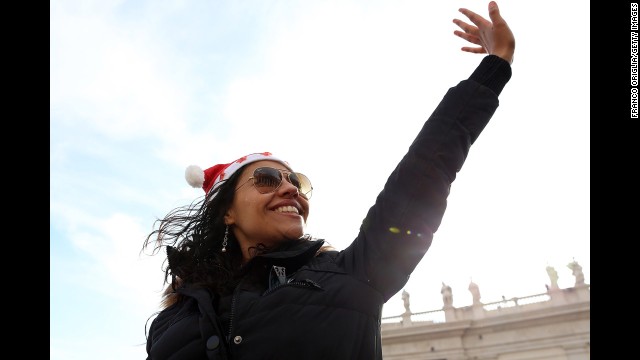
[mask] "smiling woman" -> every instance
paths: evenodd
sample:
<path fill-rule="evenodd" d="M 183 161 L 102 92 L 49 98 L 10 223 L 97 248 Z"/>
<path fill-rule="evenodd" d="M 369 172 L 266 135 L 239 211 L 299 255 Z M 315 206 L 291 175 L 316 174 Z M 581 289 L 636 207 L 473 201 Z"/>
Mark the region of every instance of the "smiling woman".
<path fill-rule="evenodd" d="M 185 176 L 189 184 L 204 189 L 203 199 L 172 211 L 165 217 L 156 221 L 157 228 L 147 236 L 143 248 L 152 246 L 155 254 L 166 247 L 167 259 L 163 305 L 149 326 L 146 351 L 149 359 L 382 359 L 380 324 L 383 305 L 402 288 L 428 249 L 444 215 L 451 184 L 464 163 L 469 150 L 497 109 L 499 95 L 510 78 L 515 42 L 512 32 L 500 15 L 497 5 L 493 0 L 488 6 L 490 21 L 467 9 L 459 9 L 470 21 L 453 20 L 461 30 L 454 34 L 476 46 L 462 47 L 463 52 L 487 54 L 468 78 L 451 87 L 393 171 L 362 222 L 357 235 L 345 250 L 339 251 L 325 245 L 325 241 L 305 233 L 313 187 L 306 176 L 294 170 L 289 163 L 268 152 L 250 154 L 228 163 L 217 164 L 204 170 L 197 166 L 188 166 Z M 346 204 L 340 202 L 335 208 L 338 217 Z"/>

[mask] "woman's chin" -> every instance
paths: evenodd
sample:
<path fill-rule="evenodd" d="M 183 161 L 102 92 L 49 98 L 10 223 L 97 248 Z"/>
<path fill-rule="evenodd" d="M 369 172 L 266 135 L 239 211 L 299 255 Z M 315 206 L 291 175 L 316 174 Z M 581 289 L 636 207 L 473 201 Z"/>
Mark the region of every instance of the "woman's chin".
<path fill-rule="evenodd" d="M 288 228 L 284 233 L 284 237 L 288 240 L 293 240 L 301 238 L 304 234 L 304 226 L 295 226 Z"/>

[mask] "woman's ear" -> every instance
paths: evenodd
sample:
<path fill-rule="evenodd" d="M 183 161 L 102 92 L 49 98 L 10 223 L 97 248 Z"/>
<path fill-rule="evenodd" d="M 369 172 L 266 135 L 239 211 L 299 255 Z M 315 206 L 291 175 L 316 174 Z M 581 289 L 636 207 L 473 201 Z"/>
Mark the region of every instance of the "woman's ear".
<path fill-rule="evenodd" d="M 225 213 L 224 217 L 224 221 L 226 226 L 233 225 L 235 222 L 234 210 L 230 209 Z"/>

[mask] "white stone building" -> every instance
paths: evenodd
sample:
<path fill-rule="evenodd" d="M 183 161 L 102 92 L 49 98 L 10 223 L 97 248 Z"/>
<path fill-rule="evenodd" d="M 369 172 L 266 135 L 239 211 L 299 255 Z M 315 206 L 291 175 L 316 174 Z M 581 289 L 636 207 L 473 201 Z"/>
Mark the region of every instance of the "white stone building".
<path fill-rule="evenodd" d="M 469 289 L 474 297 L 474 302 L 471 306 L 454 308 L 447 297 L 447 286 L 443 283 L 443 300 L 445 304 L 442 309 L 419 313 L 410 313 L 407 294 L 403 294 L 407 311 L 400 316 L 384 318 L 381 327 L 383 356 L 385 360 L 584 360 L 590 359 L 590 285 L 585 283 L 580 266 L 575 261 L 568 266 L 573 267 L 576 283 L 574 287 L 563 289 L 558 288 L 554 270 L 547 268 L 551 281 L 546 293 L 482 304 L 479 300 L 477 285 L 471 283 Z"/>

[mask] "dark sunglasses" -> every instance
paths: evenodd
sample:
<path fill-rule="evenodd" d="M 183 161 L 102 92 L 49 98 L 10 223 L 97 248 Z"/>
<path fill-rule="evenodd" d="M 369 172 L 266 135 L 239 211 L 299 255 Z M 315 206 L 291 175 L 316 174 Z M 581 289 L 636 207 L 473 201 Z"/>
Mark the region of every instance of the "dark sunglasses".
<path fill-rule="evenodd" d="M 270 167 L 259 167 L 254 170 L 253 175 L 243 184 L 236 188 L 236 191 L 246 184 L 249 180 L 253 180 L 253 185 L 261 194 L 265 194 L 275 192 L 281 184 L 283 180 L 283 173 L 285 174 L 288 181 L 297 188 L 300 195 L 307 199 L 311 198 L 313 188 L 309 179 L 303 174 L 296 172 L 292 172 Z"/>

